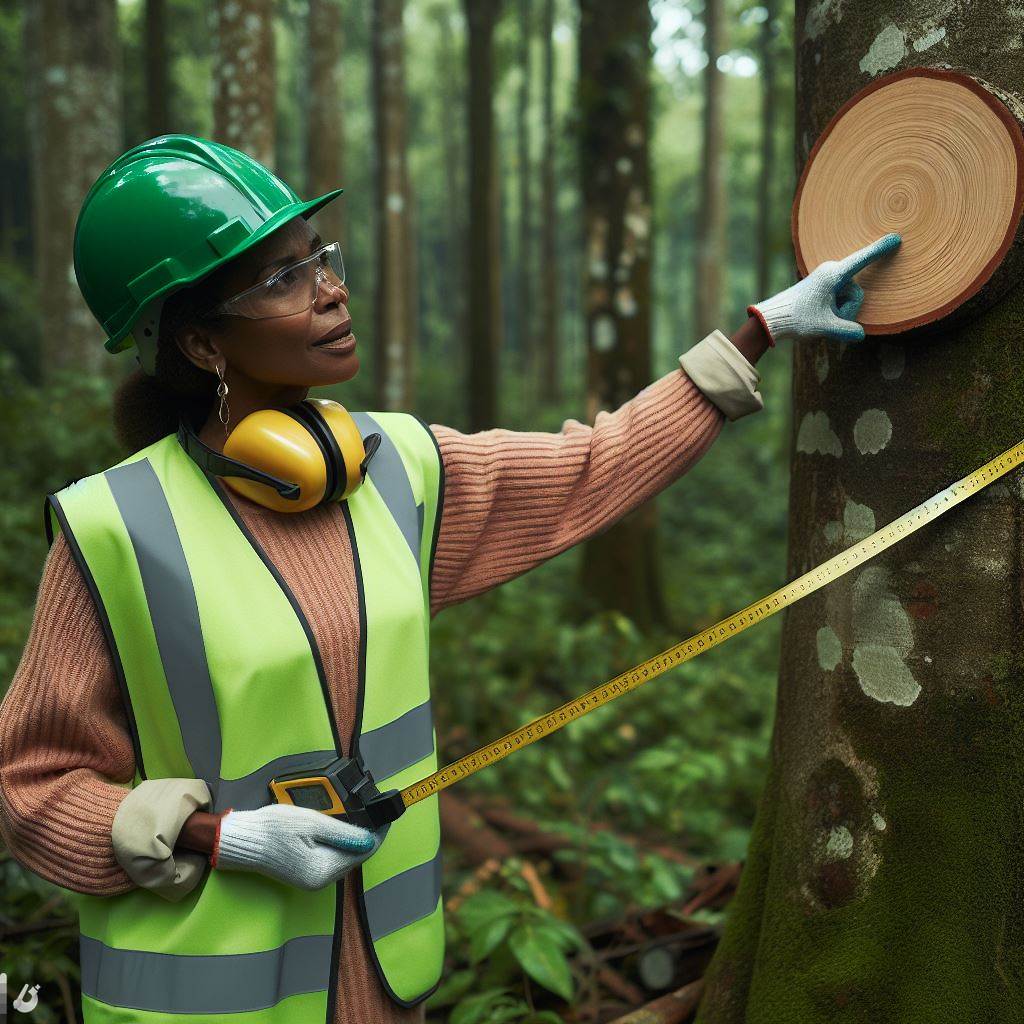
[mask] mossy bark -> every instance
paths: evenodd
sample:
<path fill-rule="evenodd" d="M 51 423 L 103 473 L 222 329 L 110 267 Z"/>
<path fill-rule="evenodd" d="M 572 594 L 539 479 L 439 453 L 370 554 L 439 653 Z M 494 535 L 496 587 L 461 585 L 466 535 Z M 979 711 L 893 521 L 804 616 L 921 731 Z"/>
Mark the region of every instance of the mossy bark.
<path fill-rule="evenodd" d="M 1021 649 L 1023 473 L 1017 469 L 949 513 L 785 612 L 771 767 L 756 819 L 743 878 L 708 978 L 697 1024 L 913 1024 L 1024 1021 L 1024 653 Z M 848 344 L 822 340 L 796 343 L 794 366 L 789 578 L 794 578 L 872 532 L 1020 440 L 1024 433 L 1024 375 L 1020 367 L 1024 290 L 1015 285 L 971 320 L 918 333 Z M 928 63 L 966 70 L 1009 92 L 1024 79 L 1024 4 L 943 2 L 797 0 L 797 158 L 801 168 L 816 137 L 845 100 L 879 74 Z"/>

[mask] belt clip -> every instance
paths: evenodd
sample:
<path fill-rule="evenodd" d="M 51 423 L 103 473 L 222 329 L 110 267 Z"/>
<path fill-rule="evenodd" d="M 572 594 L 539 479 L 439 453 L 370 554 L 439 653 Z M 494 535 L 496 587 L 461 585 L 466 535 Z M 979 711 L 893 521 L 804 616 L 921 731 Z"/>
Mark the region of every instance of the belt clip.
<path fill-rule="evenodd" d="M 372 830 L 397 819 L 406 809 L 398 789 L 393 789 L 380 793 L 368 769 L 358 755 L 354 757 L 338 757 L 319 769 L 306 768 L 276 776 L 267 783 L 276 802 L 304 807 L 323 812 Z"/>
<path fill-rule="evenodd" d="M 382 440 L 381 435 L 375 432 L 369 434 L 363 439 L 364 447 L 364 458 L 359 467 L 360 471 L 361 480 L 364 480 L 369 468 L 369 462 L 377 452 Z"/>

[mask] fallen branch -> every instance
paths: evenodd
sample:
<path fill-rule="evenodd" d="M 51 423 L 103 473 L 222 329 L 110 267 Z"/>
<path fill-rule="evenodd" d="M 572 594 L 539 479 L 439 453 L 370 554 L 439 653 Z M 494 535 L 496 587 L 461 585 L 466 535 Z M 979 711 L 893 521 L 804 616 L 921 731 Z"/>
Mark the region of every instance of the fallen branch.
<path fill-rule="evenodd" d="M 703 993 L 704 985 L 703 979 L 699 979 L 653 1001 L 609 1023 L 612 1024 L 683 1024 L 697 1008 Z"/>
<path fill-rule="evenodd" d="M 463 799 L 444 790 L 440 795 L 439 806 L 442 833 L 447 841 L 459 847 L 471 863 L 481 864 L 493 859 L 504 860 L 516 852 L 508 841 L 494 829 Z"/>
<path fill-rule="evenodd" d="M 79 922 L 76 917 L 43 920 L 10 926 L 0 930 L 0 941 L 4 941 L 12 937 L 76 926 Z"/>
<path fill-rule="evenodd" d="M 532 863 L 525 861 L 522 865 L 519 873 L 529 885 L 535 904 L 542 909 L 550 911 L 554 906 L 551 898 L 537 873 L 536 869 Z"/>
<path fill-rule="evenodd" d="M 500 870 L 502 862 L 497 859 L 491 859 L 478 867 L 472 875 L 461 884 L 453 897 L 445 901 L 446 909 L 453 912 L 457 910 L 463 901 L 478 891 L 488 879 Z"/>
<path fill-rule="evenodd" d="M 491 798 L 474 795 L 469 798 L 480 815 L 491 825 L 516 834 L 521 838 L 515 842 L 516 852 L 533 852 L 549 854 L 561 849 L 576 848 L 578 844 L 566 836 L 542 827 L 532 820 L 511 809 L 508 805 L 496 802 Z M 640 838 L 618 834 L 609 822 L 594 822 L 587 825 L 590 833 L 612 832 L 623 842 L 646 853 L 654 853 L 663 858 L 690 868 L 699 867 L 700 860 L 664 844 L 650 844 Z"/>
<path fill-rule="evenodd" d="M 730 888 L 735 888 L 738 884 L 742 869 L 742 862 L 735 862 L 720 868 L 706 878 L 706 885 L 689 901 L 683 906 L 679 912 L 683 917 L 688 916 L 711 904 Z"/>
<path fill-rule="evenodd" d="M 635 1005 L 642 1002 L 647 997 L 642 989 L 624 977 L 619 971 L 607 964 L 602 964 L 597 972 L 598 980 L 611 992 L 623 999 L 628 1003 Z"/>
<path fill-rule="evenodd" d="M 69 1024 L 78 1024 L 78 1020 L 71 988 L 68 977 L 62 971 L 56 971 L 56 981 L 61 994 L 61 998 L 64 1005 L 65 1021 Z"/>

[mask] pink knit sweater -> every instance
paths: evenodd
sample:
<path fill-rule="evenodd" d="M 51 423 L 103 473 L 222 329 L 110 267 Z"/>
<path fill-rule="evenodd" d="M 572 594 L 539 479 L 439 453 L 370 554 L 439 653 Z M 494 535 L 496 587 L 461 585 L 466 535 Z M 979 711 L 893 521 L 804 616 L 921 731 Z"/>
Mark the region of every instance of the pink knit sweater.
<path fill-rule="evenodd" d="M 680 367 L 652 383 L 618 410 L 598 413 L 593 428 L 568 418 L 558 433 L 489 430 L 468 435 L 442 425 L 431 425 L 443 457 L 446 487 L 432 582 L 431 614 L 510 580 L 602 530 L 682 476 L 704 455 L 722 429 L 726 416 Z M 111 823 L 136 768 L 127 723 L 97 612 L 62 534 L 58 533 L 44 563 L 30 634 L 12 684 L 0 708 L 0 835 L 20 863 L 59 886 L 89 894 L 117 894 L 136 885 L 113 855 Z M 321 652 L 341 738 L 349 738 L 354 724 L 359 620 L 353 562 L 344 520 L 339 505 L 282 515 L 229 492 L 241 516 L 281 573 L 308 618 Z M 403 1010 L 388 999 L 370 962 L 349 876 L 345 880 L 343 937 L 335 1023 L 345 1024 L 422 1021 L 424 1005 Z"/>

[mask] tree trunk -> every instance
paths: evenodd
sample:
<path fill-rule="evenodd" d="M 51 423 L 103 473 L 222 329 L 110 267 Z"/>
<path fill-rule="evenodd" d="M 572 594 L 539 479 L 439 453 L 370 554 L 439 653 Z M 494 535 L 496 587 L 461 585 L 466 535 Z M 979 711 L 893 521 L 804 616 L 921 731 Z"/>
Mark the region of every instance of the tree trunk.
<path fill-rule="evenodd" d="M 410 214 L 411 206 L 406 153 L 407 123 L 404 66 L 403 0 L 374 0 L 372 33 L 373 45 L 373 87 L 376 124 L 376 182 L 378 235 L 376 305 L 375 381 L 380 409 L 407 410 L 415 403 L 415 371 L 412 320 L 415 297 L 412 285 Z"/>
<path fill-rule="evenodd" d="M 84 197 L 100 173 L 123 149 L 123 115 L 120 85 L 120 59 L 116 0 L 35 0 L 25 8 L 26 51 L 30 54 L 28 112 L 33 190 L 34 271 L 41 300 L 43 373 L 62 368 L 112 373 L 115 365 L 103 348 L 105 336 L 74 283 L 73 256 L 74 229 Z"/>
<path fill-rule="evenodd" d="M 146 0 L 144 32 L 146 105 L 146 133 L 150 138 L 169 132 L 171 121 L 169 109 L 169 73 L 165 0 Z"/>
<path fill-rule="evenodd" d="M 493 32 L 501 4 L 500 0 L 463 0 L 468 27 L 469 98 L 469 170 L 468 289 L 469 293 L 468 326 L 465 341 L 468 351 L 469 430 L 476 432 L 498 426 L 499 361 L 502 344 L 500 277 L 500 217 L 493 107 Z"/>
<path fill-rule="evenodd" d="M 706 0 L 704 7 L 704 45 L 708 63 L 704 70 L 704 105 L 702 119 L 703 141 L 701 160 L 700 199 L 697 228 L 696 251 L 695 324 L 697 339 L 722 326 L 722 317 L 726 239 L 726 222 L 724 128 L 723 118 L 724 76 L 717 66 L 717 59 L 724 50 L 723 0 Z"/>
<path fill-rule="evenodd" d="M 541 269 L 539 298 L 541 313 L 538 331 L 539 356 L 537 368 L 541 398 L 547 402 L 556 402 L 561 398 L 559 346 L 560 342 L 558 295 L 558 261 L 556 231 L 557 210 L 555 180 L 554 53 L 553 39 L 554 27 L 554 0 L 543 0 L 542 30 L 544 62 L 543 99 L 543 151 L 541 161 L 541 229 L 539 264 Z"/>
<path fill-rule="evenodd" d="M 533 326 L 535 268 L 536 260 L 531 246 L 533 214 L 530 185 L 532 172 L 530 152 L 529 114 L 532 24 L 532 0 L 518 0 L 518 25 L 519 41 L 518 69 L 520 76 L 516 111 L 518 190 L 518 245 L 516 281 L 517 287 L 515 324 L 518 332 L 518 349 L 521 367 L 525 372 L 524 383 L 533 379 L 537 358 L 537 341 Z M 528 407 L 532 405 L 535 392 L 527 384 L 523 393 Z"/>
<path fill-rule="evenodd" d="M 343 122 L 344 100 L 341 83 L 343 27 L 340 0 L 310 0 L 307 21 L 307 51 L 309 59 L 307 78 L 308 114 L 306 140 L 307 198 L 311 199 L 339 187 L 345 188 L 343 157 Z M 349 240 L 346 236 L 348 191 L 339 200 L 330 202 L 315 215 L 319 232 L 325 241 L 339 240 L 344 255 Z"/>
<path fill-rule="evenodd" d="M 593 424 L 599 411 L 616 409 L 651 382 L 651 345 L 650 170 L 649 166 L 651 18 L 648 0 L 629 0 L 613 7 L 598 0 L 582 0 L 579 42 L 579 94 L 582 190 L 585 257 L 585 307 L 588 357 L 587 418 Z M 656 555 L 656 504 L 649 501 L 583 545 L 583 589 L 599 607 L 619 609 L 644 627 L 666 619 Z"/>
<path fill-rule="evenodd" d="M 273 28 L 274 0 L 215 0 L 216 57 L 214 61 L 214 135 L 217 141 L 241 150 L 271 169 L 275 168 L 275 55 Z"/>
<path fill-rule="evenodd" d="M 758 301 L 771 295 L 771 269 L 773 261 L 772 241 L 773 203 L 775 169 L 774 140 L 776 128 L 776 56 L 774 42 L 777 30 L 777 0 L 764 0 L 765 15 L 760 34 L 761 94 L 761 165 L 758 183 L 756 291 Z"/>
<path fill-rule="evenodd" d="M 1019 651 L 1021 628 L 1022 485 L 1019 470 L 784 613 L 778 701 L 767 782 L 758 808 L 745 869 L 720 947 L 710 968 L 698 1024 L 881 1022 L 1020 1022 L 1024 1013 L 1024 755 L 1024 662 Z M 1021 378 L 1017 345 L 1024 295 L 1020 286 L 971 322 L 918 335 L 868 336 L 863 343 L 801 341 L 795 349 L 789 578 L 796 577 L 895 518 L 1020 440 Z M 1018 44 L 1019 7 L 986 0 L 965 11 L 946 4 L 924 10 L 910 0 L 834 5 L 797 0 L 797 158 L 801 167 L 828 120 L 848 98 L 880 74 L 928 63 L 951 63 L 1009 91 L 1024 79 L 1024 53 Z M 902 244 L 914 244 L 911 221 Z"/>
<path fill-rule="evenodd" d="M 438 28 L 438 78 L 442 95 L 441 121 L 443 156 L 445 170 L 447 235 L 443 250 L 443 257 L 434 264 L 430 286 L 434 296 L 444 296 L 446 310 L 453 322 L 449 340 L 456 343 L 456 351 L 447 350 L 443 357 L 450 357 L 452 367 L 461 356 L 463 340 L 466 336 L 465 235 L 465 212 L 463 133 L 460 129 L 463 119 L 458 116 L 464 104 L 464 92 L 453 41 L 452 10 L 445 2 L 430 10 Z"/>

